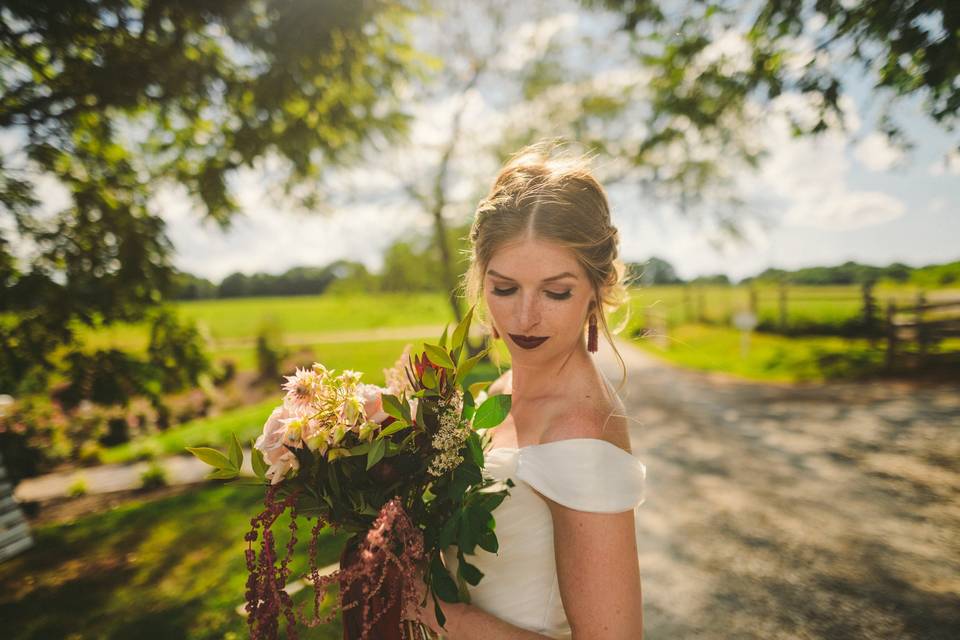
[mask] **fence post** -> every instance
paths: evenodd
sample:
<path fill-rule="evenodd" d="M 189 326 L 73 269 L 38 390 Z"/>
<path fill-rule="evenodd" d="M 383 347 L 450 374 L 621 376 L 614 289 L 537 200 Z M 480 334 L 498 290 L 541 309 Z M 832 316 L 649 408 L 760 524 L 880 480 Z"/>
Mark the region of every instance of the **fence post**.
<path fill-rule="evenodd" d="M 872 280 L 867 280 L 862 284 L 863 306 L 863 321 L 864 329 L 867 334 L 871 350 L 876 348 L 876 301 L 873 295 L 873 290 L 875 282 Z"/>
<path fill-rule="evenodd" d="M 787 333 L 788 319 L 787 294 L 787 288 L 786 283 L 782 278 L 779 282 L 779 323 L 781 332 L 785 334 Z"/>
<path fill-rule="evenodd" d="M 689 322 L 695 318 L 693 306 L 693 300 L 691 290 L 691 285 L 689 283 L 685 283 L 683 289 L 683 303 L 685 316 L 684 321 Z"/>
<path fill-rule="evenodd" d="M 924 314 L 926 301 L 924 292 L 922 290 L 917 294 L 916 301 L 915 315 L 916 329 L 916 336 L 919 354 L 918 359 L 918 365 L 923 366 L 927 357 L 928 345 L 928 333 L 927 328 L 924 324 Z"/>
<path fill-rule="evenodd" d="M 888 370 L 892 370 L 894 363 L 897 344 L 897 328 L 894 322 L 896 311 L 895 303 L 893 299 L 888 299 L 886 312 L 887 338 L 886 365 Z"/>

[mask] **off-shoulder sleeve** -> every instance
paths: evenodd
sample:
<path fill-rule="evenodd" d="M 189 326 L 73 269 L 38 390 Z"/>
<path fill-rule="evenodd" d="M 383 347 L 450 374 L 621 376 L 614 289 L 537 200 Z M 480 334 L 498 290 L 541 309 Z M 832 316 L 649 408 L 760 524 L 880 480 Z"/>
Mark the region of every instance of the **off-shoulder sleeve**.
<path fill-rule="evenodd" d="M 607 441 L 590 438 L 578 438 L 557 441 L 520 449 L 515 475 L 543 495 L 564 506 L 581 511 L 611 513 L 633 510 L 645 501 L 646 467 L 642 462 L 626 451 Z"/>

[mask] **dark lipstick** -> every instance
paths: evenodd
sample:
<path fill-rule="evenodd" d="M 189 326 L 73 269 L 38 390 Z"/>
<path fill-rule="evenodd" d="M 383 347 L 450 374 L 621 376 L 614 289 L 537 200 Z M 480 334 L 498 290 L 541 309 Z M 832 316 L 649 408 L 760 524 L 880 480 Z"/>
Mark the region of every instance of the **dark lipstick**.
<path fill-rule="evenodd" d="M 543 337 L 525 336 L 513 334 L 508 334 L 515 344 L 525 349 L 533 349 L 537 347 L 548 339 L 548 337 Z"/>

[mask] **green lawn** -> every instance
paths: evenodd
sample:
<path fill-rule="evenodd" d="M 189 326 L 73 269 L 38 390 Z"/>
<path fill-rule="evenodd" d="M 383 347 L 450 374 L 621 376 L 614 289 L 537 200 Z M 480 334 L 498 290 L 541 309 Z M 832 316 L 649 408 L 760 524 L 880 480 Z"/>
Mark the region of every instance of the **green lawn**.
<path fill-rule="evenodd" d="M 372 384 L 382 384 L 384 380 L 382 369 L 392 366 L 401 354 L 406 344 L 412 344 L 416 347 L 421 347 L 424 341 L 435 342 L 440 338 L 439 334 L 403 339 L 379 340 L 356 342 L 328 342 L 299 345 L 300 348 L 310 348 L 313 352 L 315 361 L 320 362 L 329 368 L 340 370 L 347 368 L 365 372 L 363 380 Z M 256 355 L 253 347 L 234 347 L 236 348 L 218 349 L 209 352 L 214 361 L 223 358 L 228 358 L 236 362 L 239 370 L 251 370 L 256 368 Z M 291 352 L 297 350 L 296 346 L 287 346 Z"/>
<path fill-rule="evenodd" d="M 262 487 L 211 485 L 192 492 L 152 502 L 135 502 L 69 523 L 43 526 L 34 529 L 36 547 L 0 565 L 0 618 L 3 622 L 4 639 L 15 640 L 56 638 L 155 639 L 181 639 L 199 640 L 248 637 L 245 618 L 234 611 L 243 602 L 246 577 L 243 536 L 249 530 L 249 519 L 260 510 L 263 493 Z M 318 550 L 321 567 L 337 561 L 345 536 L 324 533 Z M 291 580 L 307 572 L 306 547 L 310 523 L 301 517 L 299 539 Z M 311 630 L 302 629 L 301 637 L 336 640 L 343 636 L 339 620 L 332 624 Z M 274 526 L 280 548 L 286 547 L 289 518 L 282 518 Z M 301 602 L 313 592 L 306 588 L 294 598 Z M 334 599 L 331 590 L 326 606 Z"/>
<path fill-rule="evenodd" d="M 316 337 L 326 333 L 431 325 L 442 326 L 454 318 L 444 295 L 434 293 L 405 293 L 401 294 L 360 294 L 345 296 L 330 295 L 231 299 L 183 302 L 174 305 L 181 316 L 194 321 L 212 347 L 250 346 L 236 344 L 253 341 L 262 323 L 274 323 L 289 341 L 296 344 L 316 342 Z M 88 348 L 104 348 L 110 346 L 132 350 L 144 350 L 148 340 L 146 325 L 116 325 L 96 331 L 81 331 L 82 338 Z"/>
<path fill-rule="evenodd" d="M 702 307 L 704 317 L 710 321 L 721 321 L 749 307 L 749 289 L 744 286 L 721 286 L 687 287 L 682 286 L 655 286 L 631 290 L 633 322 L 642 321 L 646 311 L 665 313 L 671 324 L 682 324 L 696 320 Z M 795 286 L 787 288 L 786 303 L 788 323 L 814 322 L 819 323 L 838 323 L 858 317 L 862 312 L 862 294 L 859 286 Z M 757 317 L 776 323 L 780 321 L 780 293 L 777 287 L 757 286 Z M 883 316 L 888 301 L 893 300 L 899 305 L 914 304 L 917 292 L 916 286 L 899 287 L 883 286 L 874 289 L 879 316 Z M 960 296 L 960 291 L 954 290 L 954 296 Z M 945 291 L 938 291 L 937 295 L 943 295 Z"/>
<path fill-rule="evenodd" d="M 880 369 L 884 362 L 884 344 L 881 340 L 875 349 L 870 348 L 868 341 L 826 337 L 791 338 L 766 334 L 751 334 L 746 358 L 741 355 L 741 336 L 739 330 L 708 325 L 687 324 L 670 329 L 666 349 L 659 345 L 656 339 L 649 337 L 635 340 L 634 343 L 660 358 L 678 365 L 699 370 L 725 372 L 760 381 L 818 381 L 872 374 Z M 960 340 L 952 340 L 942 345 L 948 349 L 960 350 Z"/>
<path fill-rule="evenodd" d="M 165 431 L 137 439 L 123 445 L 104 449 L 101 455 L 102 463 L 117 463 L 133 461 L 148 456 L 174 455 L 185 453 L 185 447 L 208 446 L 223 448 L 230 442 L 231 433 L 235 433 L 242 443 L 246 446 L 262 432 L 263 426 L 272 411 L 282 400 L 279 394 L 274 398 L 255 404 L 239 408 L 219 416 L 194 420 L 180 426 L 171 428 Z"/>

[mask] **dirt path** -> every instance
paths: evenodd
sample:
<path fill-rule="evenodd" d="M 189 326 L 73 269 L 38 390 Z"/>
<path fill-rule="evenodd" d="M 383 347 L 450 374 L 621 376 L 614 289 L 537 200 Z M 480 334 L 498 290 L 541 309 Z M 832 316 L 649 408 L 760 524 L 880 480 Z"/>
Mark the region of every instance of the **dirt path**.
<path fill-rule="evenodd" d="M 635 420 L 633 451 L 648 467 L 647 499 L 638 512 L 642 537 L 641 558 L 644 591 L 645 635 L 648 639 L 782 639 L 813 638 L 956 639 L 960 620 L 960 384 L 921 387 L 903 383 L 784 386 L 739 382 L 730 378 L 673 369 L 627 343 L 621 349 L 631 373 L 622 397 Z M 613 384 L 620 380 L 619 369 L 608 351 L 602 360 Z"/>

